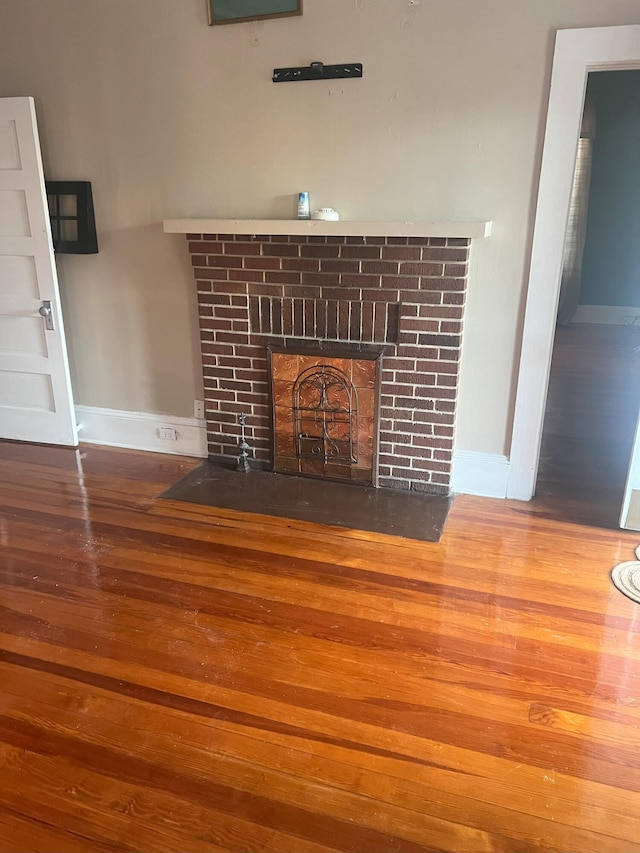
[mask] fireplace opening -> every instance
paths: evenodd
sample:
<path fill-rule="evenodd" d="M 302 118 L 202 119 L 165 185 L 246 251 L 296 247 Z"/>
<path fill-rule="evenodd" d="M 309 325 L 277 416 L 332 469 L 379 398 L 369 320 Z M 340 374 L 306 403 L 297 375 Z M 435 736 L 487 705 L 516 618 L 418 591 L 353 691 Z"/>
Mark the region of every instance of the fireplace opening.
<path fill-rule="evenodd" d="M 380 353 L 364 355 L 359 352 L 355 357 L 316 355 L 269 350 L 274 445 L 273 452 L 275 472 L 347 481 L 369 485 L 377 485 L 377 462 Z"/>

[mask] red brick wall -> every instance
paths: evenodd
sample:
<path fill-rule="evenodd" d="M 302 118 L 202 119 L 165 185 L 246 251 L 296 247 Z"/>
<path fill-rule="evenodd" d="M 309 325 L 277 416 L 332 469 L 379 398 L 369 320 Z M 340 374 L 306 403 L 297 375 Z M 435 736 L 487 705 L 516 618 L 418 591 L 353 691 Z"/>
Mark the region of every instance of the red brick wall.
<path fill-rule="evenodd" d="M 258 461 L 271 465 L 270 407 L 265 346 L 291 346 L 318 340 L 384 347 L 380 416 L 379 485 L 443 494 L 449 491 L 469 246 L 468 239 L 221 235 L 191 234 L 187 236 L 197 284 L 209 452 L 210 458 L 227 458 L 237 455 L 239 413 L 247 412 L 247 437 Z"/>

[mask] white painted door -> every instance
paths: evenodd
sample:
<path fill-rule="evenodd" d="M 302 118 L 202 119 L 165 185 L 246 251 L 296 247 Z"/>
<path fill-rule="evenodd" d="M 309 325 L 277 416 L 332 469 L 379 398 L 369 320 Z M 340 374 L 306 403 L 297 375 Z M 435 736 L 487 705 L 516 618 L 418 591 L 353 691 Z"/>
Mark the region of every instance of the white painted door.
<path fill-rule="evenodd" d="M 635 435 L 631 458 L 627 478 L 620 520 L 620 527 L 632 530 L 640 531 L 640 417 L 639 417 Z"/>
<path fill-rule="evenodd" d="M 34 442 L 76 446 L 78 442 L 47 202 L 33 98 L 0 98 L 0 438 Z M 50 310 L 48 317 L 38 312 Z"/>

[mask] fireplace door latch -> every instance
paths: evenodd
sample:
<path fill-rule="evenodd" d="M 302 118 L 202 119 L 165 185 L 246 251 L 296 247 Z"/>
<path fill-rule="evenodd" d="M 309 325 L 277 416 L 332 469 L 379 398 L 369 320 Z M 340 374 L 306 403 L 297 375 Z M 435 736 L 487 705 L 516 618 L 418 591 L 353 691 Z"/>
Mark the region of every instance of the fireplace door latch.
<path fill-rule="evenodd" d="M 363 74 L 363 67 L 362 63 L 327 65 L 320 61 L 314 61 L 309 66 L 288 68 L 275 68 L 272 79 L 274 83 L 347 78 L 361 78 Z"/>

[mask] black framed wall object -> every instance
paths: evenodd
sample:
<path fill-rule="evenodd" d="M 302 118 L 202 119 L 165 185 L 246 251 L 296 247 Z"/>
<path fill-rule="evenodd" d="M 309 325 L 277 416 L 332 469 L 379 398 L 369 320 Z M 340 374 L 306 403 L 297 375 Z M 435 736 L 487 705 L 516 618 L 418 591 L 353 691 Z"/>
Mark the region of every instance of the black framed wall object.
<path fill-rule="evenodd" d="M 87 181 L 45 181 L 54 248 L 57 253 L 82 254 L 98 253 L 98 246 L 92 195 L 91 183 Z"/>
<path fill-rule="evenodd" d="M 207 5 L 209 25 L 215 25 L 296 15 L 302 14 L 302 0 L 207 0 Z"/>

